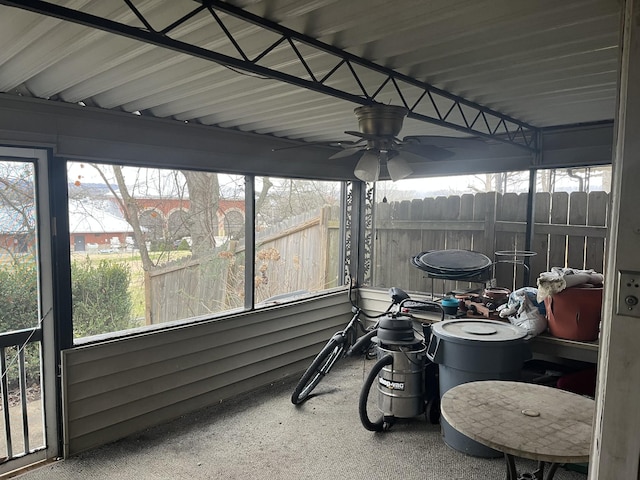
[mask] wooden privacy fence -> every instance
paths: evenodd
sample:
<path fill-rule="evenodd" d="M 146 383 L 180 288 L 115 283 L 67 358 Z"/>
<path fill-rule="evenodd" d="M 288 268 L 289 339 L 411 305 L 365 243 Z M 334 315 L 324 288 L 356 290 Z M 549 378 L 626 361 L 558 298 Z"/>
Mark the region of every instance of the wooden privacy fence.
<path fill-rule="evenodd" d="M 223 310 L 229 308 L 227 297 L 227 285 L 234 256 L 214 254 L 205 258 L 189 258 L 175 261 L 160 268 L 145 273 L 145 302 L 146 306 L 145 317 L 147 324 L 155 324 L 193 317 Z"/>
<path fill-rule="evenodd" d="M 292 218 L 275 227 L 259 232 L 256 236 L 256 270 L 255 274 L 256 292 L 255 302 L 260 302 L 275 295 L 303 290 L 313 292 L 339 286 L 338 261 L 340 250 L 339 239 L 340 216 L 338 207 L 325 207 L 320 210 Z"/>
<path fill-rule="evenodd" d="M 319 210 L 294 217 L 272 228 L 258 231 L 256 235 L 255 294 L 257 303 L 275 295 L 303 290 L 310 291 L 324 290 L 339 285 L 339 209 L 335 207 L 325 207 Z M 211 256 L 179 260 L 147 273 L 146 286 L 147 323 L 160 323 L 223 311 L 231 308 L 242 307 L 244 302 L 244 246 L 236 242 L 227 250 L 214 252 Z"/>
<path fill-rule="evenodd" d="M 471 284 L 427 279 L 425 273 L 410 263 L 410 258 L 425 250 L 464 249 L 480 252 L 495 261 L 497 251 L 525 250 L 525 243 L 528 194 L 501 194 L 490 192 L 457 196 L 429 198 L 376 204 L 374 221 L 373 286 L 382 287 L 396 286 L 409 290 L 442 293 L 458 288 L 469 288 Z M 532 250 L 537 255 L 530 257 L 529 286 L 535 286 L 538 275 L 555 266 L 604 271 L 604 255 L 609 195 L 604 192 L 558 192 L 554 193 L 536 193 L 535 201 Z M 512 288 L 524 287 L 524 265 L 495 262 L 492 272 L 497 285 Z"/>
<path fill-rule="evenodd" d="M 527 194 L 491 192 L 376 204 L 375 208 L 372 269 L 372 285 L 378 287 L 397 286 L 406 290 L 443 293 L 459 288 L 480 287 L 467 283 L 427 279 L 425 273 L 412 265 L 409 258 L 426 250 L 463 249 L 481 252 L 496 261 L 495 251 L 525 250 Z M 340 213 L 337 207 L 325 207 L 321 211 L 296 217 L 271 229 L 258 232 L 256 236 L 256 303 L 276 295 L 300 290 L 317 291 L 339 285 Z M 604 256 L 609 197 L 606 192 L 536 193 L 535 202 L 532 250 L 537 254 L 530 258 L 529 286 L 535 286 L 538 275 L 555 266 L 604 271 Z M 222 311 L 244 305 L 244 245 L 234 245 L 232 249 L 214 253 L 211 257 L 182 260 L 149 272 L 146 283 L 147 323 L 159 323 Z M 495 262 L 491 272 L 498 286 L 513 288 L 524 286 L 524 265 Z"/>

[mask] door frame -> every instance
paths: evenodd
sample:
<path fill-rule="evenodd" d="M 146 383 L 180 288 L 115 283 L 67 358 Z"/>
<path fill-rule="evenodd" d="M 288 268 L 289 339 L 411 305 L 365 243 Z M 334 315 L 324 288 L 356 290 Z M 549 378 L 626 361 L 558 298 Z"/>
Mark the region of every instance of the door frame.
<path fill-rule="evenodd" d="M 41 394 L 43 413 L 45 448 L 10 460 L 0 466 L 0 475 L 10 471 L 32 465 L 41 461 L 58 457 L 60 453 L 60 421 L 61 417 L 59 395 L 60 390 L 59 375 L 59 349 L 56 339 L 56 310 L 54 306 L 54 284 L 53 239 L 55 227 L 55 220 L 51 206 L 50 185 L 50 170 L 52 159 L 51 151 L 43 148 L 0 146 L 0 157 L 4 159 L 34 163 L 37 229 L 37 248 L 39 295 L 39 316 L 42 333 L 41 348 Z"/>

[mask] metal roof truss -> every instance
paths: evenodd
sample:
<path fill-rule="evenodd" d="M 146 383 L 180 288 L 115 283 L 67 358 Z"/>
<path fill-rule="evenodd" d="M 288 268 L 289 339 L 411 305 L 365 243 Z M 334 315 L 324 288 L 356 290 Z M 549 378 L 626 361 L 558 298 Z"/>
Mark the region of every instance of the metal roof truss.
<path fill-rule="evenodd" d="M 530 125 L 419 80 L 367 60 L 221 1 L 215 0 L 203 0 L 181 17 L 161 28 L 155 27 L 130 0 L 122 0 L 139 20 L 143 26 L 133 26 L 40 0 L 0 0 L 1 3 L 135 39 L 254 74 L 288 83 L 292 85 L 362 105 L 382 102 L 392 92 L 399 103 L 408 109 L 408 117 L 475 136 L 490 138 L 535 152 L 538 130 Z M 234 56 L 171 38 L 171 33 L 177 28 L 186 24 L 202 13 L 210 14 L 212 28 L 219 27 L 228 41 L 225 51 L 236 51 Z M 229 27 L 231 18 L 240 19 L 245 25 L 249 24 L 263 29 L 273 41 L 259 52 L 250 53 L 241 46 L 241 41 L 236 35 L 239 26 Z M 289 48 L 292 58 L 304 68 L 305 76 L 294 75 L 268 62 L 269 54 L 275 50 Z M 339 87 L 335 79 L 339 74 L 351 76 L 351 88 Z M 317 62 L 318 56 L 322 56 L 325 62 Z M 327 58 L 331 66 L 327 68 Z"/>

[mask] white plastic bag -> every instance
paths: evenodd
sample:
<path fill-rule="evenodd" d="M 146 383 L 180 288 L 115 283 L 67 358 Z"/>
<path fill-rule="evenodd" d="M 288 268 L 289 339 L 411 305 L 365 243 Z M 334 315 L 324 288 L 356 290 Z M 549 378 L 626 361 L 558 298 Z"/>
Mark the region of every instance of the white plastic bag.
<path fill-rule="evenodd" d="M 535 336 L 546 331 L 547 327 L 546 310 L 543 302 L 537 302 L 537 289 L 530 287 L 524 287 L 511 293 L 506 304 L 499 306 L 497 310 L 501 318 L 508 318 L 511 324 L 518 326 L 526 330 L 529 336 Z"/>

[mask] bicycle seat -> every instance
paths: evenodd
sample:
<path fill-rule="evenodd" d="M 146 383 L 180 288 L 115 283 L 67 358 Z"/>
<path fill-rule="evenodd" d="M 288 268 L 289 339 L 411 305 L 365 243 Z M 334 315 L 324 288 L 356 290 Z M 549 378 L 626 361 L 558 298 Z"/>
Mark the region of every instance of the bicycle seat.
<path fill-rule="evenodd" d="M 397 287 L 391 287 L 388 292 L 391 298 L 394 303 L 399 303 L 404 300 L 409 299 L 410 297 L 406 292 L 401 289 Z"/>

